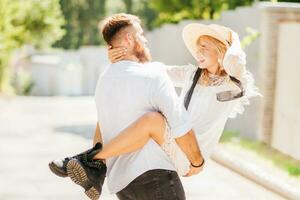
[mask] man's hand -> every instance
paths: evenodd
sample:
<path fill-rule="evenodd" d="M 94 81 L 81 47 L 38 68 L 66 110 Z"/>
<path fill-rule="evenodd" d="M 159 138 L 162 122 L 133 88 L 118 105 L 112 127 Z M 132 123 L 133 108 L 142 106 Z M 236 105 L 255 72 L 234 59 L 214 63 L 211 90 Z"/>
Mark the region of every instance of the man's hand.
<path fill-rule="evenodd" d="M 195 175 L 199 173 L 203 170 L 204 165 L 200 166 L 202 167 L 197 167 L 197 168 L 192 166 L 191 164 L 190 166 L 190 171 L 185 175 L 183 176 L 185 177 L 189 177 Z"/>
<path fill-rule="evenodd" d="M 124 47 L 117 47 L 113 48 L 110 46 L 109 45 L 108 52 L 108 57 L 110 62 L 113 63 L 117 62 L 123 59 L 124 57 L 127 53 L 127 49 Z"/>

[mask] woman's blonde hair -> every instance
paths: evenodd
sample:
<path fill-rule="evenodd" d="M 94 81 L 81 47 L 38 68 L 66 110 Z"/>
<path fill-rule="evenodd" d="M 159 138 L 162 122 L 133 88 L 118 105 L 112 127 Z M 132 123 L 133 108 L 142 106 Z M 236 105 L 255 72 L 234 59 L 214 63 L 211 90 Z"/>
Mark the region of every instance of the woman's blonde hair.
<path fill-rule="evenodd" d="M 201 40 L 203 40 L 208 41 L 211 45 L 216 51 L 218 55 L 218 57 L 222 58 L 221 62 L 218 62 L 219 67 L 217 73 L 218 75 L 222 76 L 226 76 L 227 74 L 224 69 L 223 65 L 223 61 L 222 63 L 225 54 L 227 50 L 227 46 L 220 41 L 216 39 L 213 37 L 206 35 L 202 35 L 204 36 L 200 36 L 197 41 L 197 45 L 199 45 Z M 202 74 L 202 79 L 205 83 L 209 84 L 208 71 L 207 69 L 203 69 Z"/>

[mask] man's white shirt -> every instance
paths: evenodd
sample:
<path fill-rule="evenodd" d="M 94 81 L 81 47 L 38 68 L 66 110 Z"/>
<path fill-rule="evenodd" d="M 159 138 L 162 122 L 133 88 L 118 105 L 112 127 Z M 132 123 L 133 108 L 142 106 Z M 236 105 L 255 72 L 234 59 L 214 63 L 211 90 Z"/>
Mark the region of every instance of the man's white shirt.
<path fill-rule="evenodd" d="M 121 61 L 116 63 L 109 65 L 103 74 L 100 75 L 95 92 L 95 98 L 97 110 L 98 121 L 100 128 L 104 145 L 117 136 L 120 132 L 146 113 L 153 111 L 159 111 L 165 116 L 172 135 L 175 138 L 185 135 L 192 127 L 189 117 L 175 90 L 174 86 L 165 71 L 161 69 L 161 63 L 152 63 L 142 64 L 130 61 Z M 123 189 L 132 181 L 140 175 L 147 171 L 154 169 L 158 169 L 175 170 L 175 169 L 168 156 L 154 140 L 150 139 L 144 147 L 137 151 L 108 159 L 106 160 L 107 168 L 107 181 L 108 187 L 111 193 L 116 193 Z"/>

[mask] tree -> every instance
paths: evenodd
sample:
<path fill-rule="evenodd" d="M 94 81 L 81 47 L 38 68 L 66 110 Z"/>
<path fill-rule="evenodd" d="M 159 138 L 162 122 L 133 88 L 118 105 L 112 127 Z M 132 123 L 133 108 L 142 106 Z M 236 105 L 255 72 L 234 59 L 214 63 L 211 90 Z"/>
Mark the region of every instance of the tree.
<path fill-rule="evenodd" d="M 165 23 L 177 23 L 184 19 L 217 19 L 220 15 L 223 10 L 234 9 L 239 6 L 248 6 L 257 1 L 254 0 L 149 0 L 151 8 L 155 10 L 155 11 L 159 13 L 158 17 L 154 20 L 154 26 L 159 26 Z M 300 0 L 270 0 L 273 2 L 300 2 Z M 262 1 L 271 1 L 269 0 L 259 0 Z"/>
<path fill-rule="evenodd" d="M 239 6 L 250 5 L 254 0 L 150 0 L 150 6 L 158 12 L 159 12 L 159 16 L 155 21 L 155 25 L 158 26 L 164 23 L 177 23 L 184 19 L 217 19 L 220 15 L 221 11 L 229 9 L 233 9 Z"/>
<path fill-rule="evenodd" d="M 146 29 L 151 30 L 154 28 L 155 28 L 155 20 L 158 16 L 158 12 L 150 6 L 150 1 L 148 0 L 141 0 L 139 1 L 140 5 L 134 13 L 135 14 L 141 18 L 146 28 Z"/>
<path fill-rule="evenodd" d="M 126 12 L 128 13 L 132 13 L 133 11 L 133 1 L 131 0 L 123 0 L 126 7 Z"/>
<path fill-rule="evenodd" d="M 113 1 L 107 1 L 106 7 L 107 11 L 108 16 L 109 15 L 122 12 L 133 14 L 139 16 L 143 22 L 145 26 L 145 28 L 149 30 L 154 28 L 153 23 L 156 18 L 158 14 L 156 10 L 155 10 L 149 6 L 149 0 L 115 0 Z"/>
<path fill-rule="evenodd" d="M 61 12 L 58 0 L 45 0 L 41 1 L 37 0 L 1 0 L 0 3 L 0 92 L 10 89 L 10 79 L 8 67 L 11 54 L 15 50 L 21 47 L 25 44 L 29 44 L 34 46 L 37 48 L 43 48 L 48 47 L 63 36 L 64 32 L 61 27 L 64 23 L 64 19 Z"/>
<path fill-rule="evenodd" d="M 64 28 L 66 32 L 65 36 L 60 40 L 54 44 L 54 47 L 61 47 L 65 49 L 76 49 L 83 45 L 98 45 L 102 43 L 101 38 L 98 32 L 98 24 L 101 19 L 106 16 L 106 10 L 105 8 L 106 0 L 59 0 L 61 6 L 63 14 L 66 20 L 66 24 L 65 24 Z"/>

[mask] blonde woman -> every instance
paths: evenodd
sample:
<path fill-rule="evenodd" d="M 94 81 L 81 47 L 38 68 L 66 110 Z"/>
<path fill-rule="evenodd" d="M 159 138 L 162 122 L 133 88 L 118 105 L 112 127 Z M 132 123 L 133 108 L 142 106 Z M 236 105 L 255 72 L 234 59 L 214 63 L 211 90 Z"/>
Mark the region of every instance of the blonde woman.
<path fill-rule="evenodd" d="M 244 105 L 249 103 L 248 98 L 258 95 L 251 75 L 245 68 L 246 63 L 245 54 L 241 48 L 238 35 L 233 31 L 226 27 L 214 24 L 208 25 L 193 23 L 183 28 L 183 39 L 186 46 L 197 62 L 197 66 L 192 65 L 182 66 L 166 66 L 160 63 L 161 70 L 166 71 L 173 82 L 175 86 L 182 88 L 180 97 L 190 116 L 202 154 L 206 160 L 210 156 L 214 148 L 218 143 L 223 131 L 226 122 L 228 118 L 235 117 L 237 113 L 242 113 L 244 109 Z M 178 146 L 168 130 L 168 126 L 162 114 L 157 112 L 149 112 L 140 118 L 128 127 L 101 149 L 94 158 L 102 160 L 137 150 L 146 144 L 149 139 L 155 140 L 169 156 L 177 170 L 178 174 L 183 176 L 187 176 L 191 175 L 190 168 L 191 164 L 185 155 Z M 122 47 L 109 50 L 109 57 L 112 62 L 120 61 L 127 52 Z M 204 162 L 199 165 L 193 167 L 202 169 Z"/>

